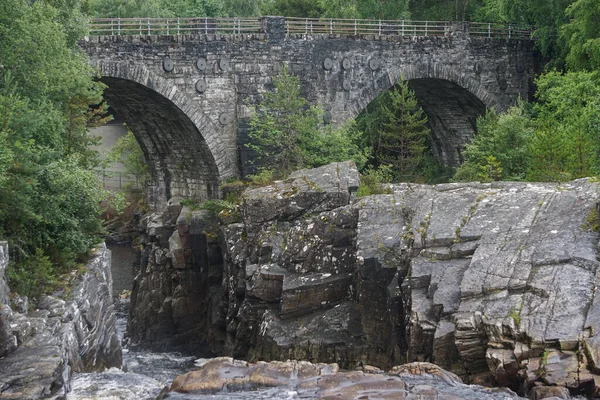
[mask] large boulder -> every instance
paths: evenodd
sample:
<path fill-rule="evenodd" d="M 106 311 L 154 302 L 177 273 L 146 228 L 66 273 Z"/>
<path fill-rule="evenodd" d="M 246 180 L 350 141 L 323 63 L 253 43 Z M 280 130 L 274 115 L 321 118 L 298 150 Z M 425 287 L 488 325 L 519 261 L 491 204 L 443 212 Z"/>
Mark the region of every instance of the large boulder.
<path fill-rule="evenodd" d="M 268 388 L 282 388 L 279 392 L 272 390 L 271 395 L 278 398 L 285 393 L 294 394 L 301 398 L 324 399 L 365 399 L 369 398 L 402 400 L 415 399 L 484 399 L 495 400 L 518 399 L 518 395 L 506 390 L 493 390 L 472 385 L 466 385 L 455 375 L 430 363 L 416 363 L 399 366 L 386 373 L 376 368 L 366 366 L 356 371 L 341 372 L 336 364 L 314 364 L 302 361 L 290 361 L 253 364 L 229 358 L 217 358 L 208 361 L 199 369 L 177 377 L 170 387 L 170 393 L 209 394 L 220 394 L 238 391 L 257 390 Z M 167 394 L 164 398 L 172 397 Z"/>

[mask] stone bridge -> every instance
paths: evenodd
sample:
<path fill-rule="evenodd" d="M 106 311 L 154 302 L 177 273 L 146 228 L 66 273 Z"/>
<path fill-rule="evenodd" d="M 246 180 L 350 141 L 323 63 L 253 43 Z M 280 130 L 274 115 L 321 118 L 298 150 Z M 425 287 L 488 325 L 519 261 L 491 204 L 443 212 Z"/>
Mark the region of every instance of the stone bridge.
<path fill-rule="evenodd" d="M 115 30 L 111 21 L 111 32 L 87 36 L 80 44 L 100 73 L 101 79 L 107 86 L 106 99 L 134 133 L 147 157 L 152 177 L 148 200 L 155 207 L 161 207 L 171 196 L 214 198 L 219 196 L 219 184 L 226 179 L 243 175 L 251 168 L 251 156 L 245 146 L 252 105 L 259 101 L 261 92 L 272 89 L 272 81 L 286 64 L 301 80 L 303 94 L 312 102 L 320 104 L 325 110 L 325 123 L 338 124 L 355 117 L 377 96 L 403 78 L 408 80 L 429 118 L 435 155 L 444 165 L 455 166 L 461 162 L 461 150 L 475 132 L 475 118 L 491 107 L 503 111 L 520 97 L 528 98 L 535 66 L 533 43 L 529 38 L 494 34 L 491 28 L 474 34 L 473 25 L 448 23 L 416 29 L 385 29 L 367 33 L 339 31 L 320 33 L 290 29 L 289 19 L 281 17 L 261 17 L 252 32 L 235 30 L 228 34 L 219 33 L 212 19 L 186 31 L 163 30 L 158 34 L 146 28 L 144 19 L 139 20 L 139 31 Z"/>

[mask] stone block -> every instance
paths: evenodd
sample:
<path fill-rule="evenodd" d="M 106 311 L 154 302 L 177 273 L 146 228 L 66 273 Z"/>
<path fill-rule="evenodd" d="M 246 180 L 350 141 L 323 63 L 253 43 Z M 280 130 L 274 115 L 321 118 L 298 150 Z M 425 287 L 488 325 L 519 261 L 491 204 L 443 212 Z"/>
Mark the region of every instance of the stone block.
<path fill-rule="evenodd" d="M 312 273 L 314 274 L 293 275 L 289 275 L 284 278 L 283 283 L 281 299 L 280 314 L 282 318 L 296 317 L 313 312 L 320 309 L 329 308 L 341 302 L 349 296 L 349 290 L 353 278 L 352 274 L 343 274 L 333 275 L 329 273 Z"/>

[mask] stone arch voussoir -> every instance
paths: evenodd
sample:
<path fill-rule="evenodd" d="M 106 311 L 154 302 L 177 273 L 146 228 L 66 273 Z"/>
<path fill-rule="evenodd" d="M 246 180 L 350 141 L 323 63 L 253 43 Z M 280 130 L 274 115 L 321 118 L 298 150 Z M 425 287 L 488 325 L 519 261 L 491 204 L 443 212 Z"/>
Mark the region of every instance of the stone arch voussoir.
<path fill-rule="evenodd" d="M 418 79 L 440 79 L 449 81 L 463 88 L 472 94 L 477 98 L 488 108 L 498 108 L 497 100 L 494 95 L 484 88 L 482 84 L 469 76 L 443 64 L 435 63 L 430 63 L 426 64 L 417 64 L 403 65 L 389 69 L 381 73 L 387 74 L 387 79 L 379 79 L 380 85 L 376 91 L 370 86 L 364 89 L 361 94 L 353 103 L 350 107 L 353 112 L 354 117 L 358 115 L 370 103 L 379 95 L 392 87 L 401 79 L 407 80 Z M 384 82 L 383 86 L 380 82 Z"/>
<path fill-rule="evenodd" d="M 219 179 L 222 180 L 229 177 L 230 172 L 227 166 L 227 161 L 221 156 L 225 153 L 218 148 L 218 129 L 215 122 L 204 114 L 199 112 L 189 97 L 174 84 L 167 79 L 151 71 L 144 64 L 134 64 L 126 62 L 118 62 L 101 60 L 97 62 L 95 66 L 103 77 L 115 78 L 132 81 L 148 88 L 154 91 L 169 100 L 185 114 L 195 126 L 204 139 L 214 159 L 219 175 Z"/>

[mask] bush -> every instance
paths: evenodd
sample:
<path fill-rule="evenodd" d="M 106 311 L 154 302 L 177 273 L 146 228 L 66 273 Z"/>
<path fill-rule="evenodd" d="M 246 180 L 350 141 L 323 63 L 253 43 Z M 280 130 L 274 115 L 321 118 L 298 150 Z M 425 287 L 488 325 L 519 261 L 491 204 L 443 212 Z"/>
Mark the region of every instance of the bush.
<path fill-rule="evenodd" d="M 380 194 L 391 194 L 392 190 L 388 187 L 385 187 L 381 184 L 391 182 L 393 178 L 392 166 L 387 165 L 383 165 L 378 168 L 368 168 L 361 176 L 361 182 L 356 193 L 357 197 L 361 197 L 366 196 Z"/>
<path fill-rule="evenodd" d="M 37 249 L 35 254 L 28 256 L 19 262 L 11 262 L 7 269 L 7 274 L 11 290 L 25 296 L 36 298 L 51 288 L 56 282 L 57 273 L 52 263 L 49 258 L 43 254 L 42 250 Z"/>

